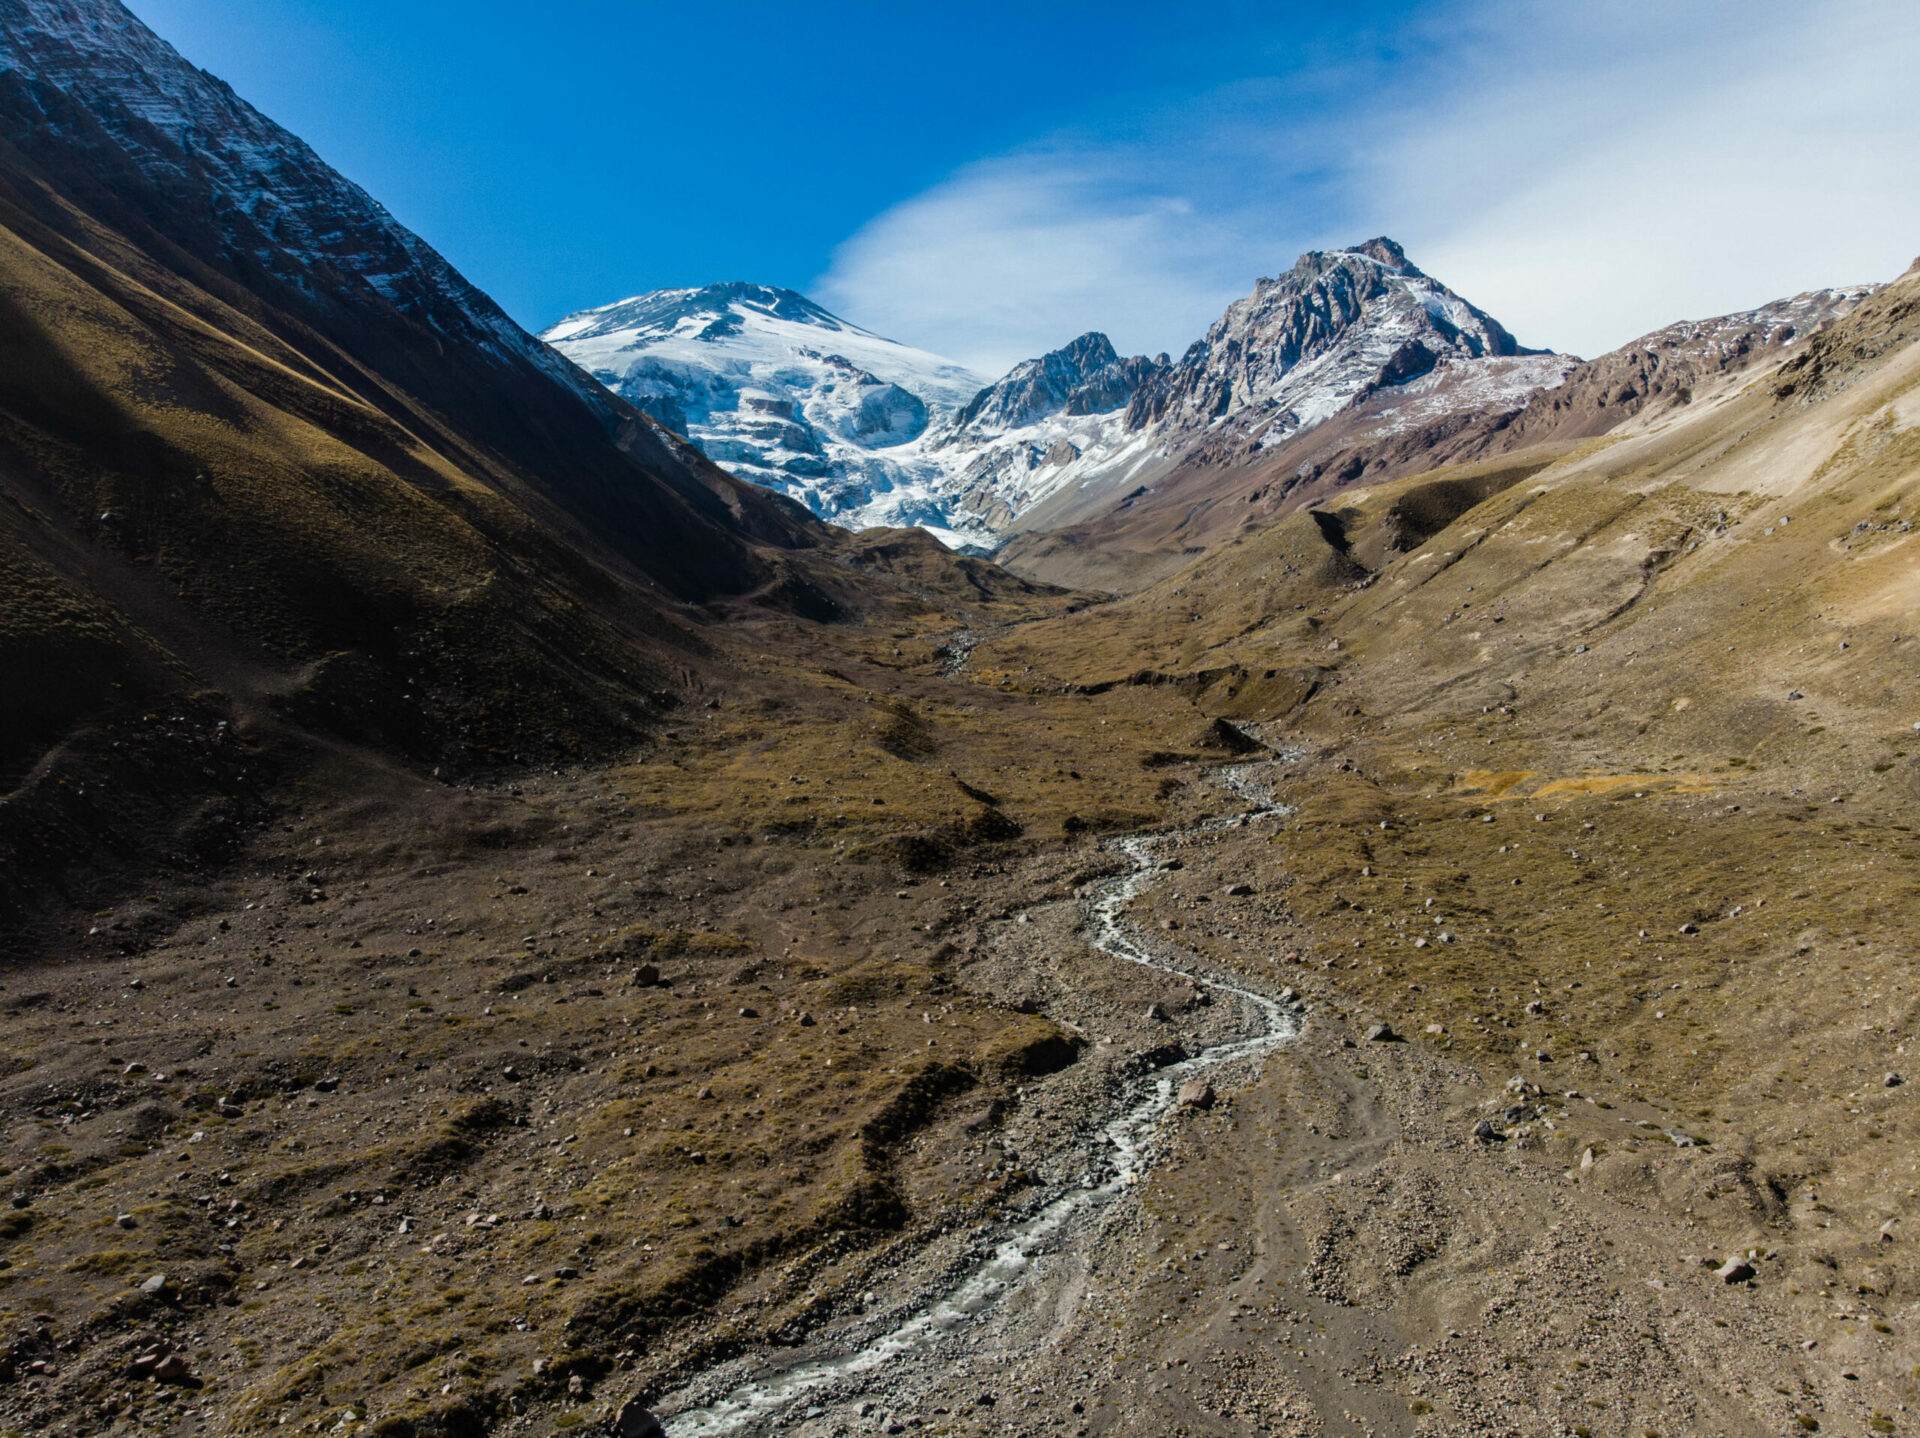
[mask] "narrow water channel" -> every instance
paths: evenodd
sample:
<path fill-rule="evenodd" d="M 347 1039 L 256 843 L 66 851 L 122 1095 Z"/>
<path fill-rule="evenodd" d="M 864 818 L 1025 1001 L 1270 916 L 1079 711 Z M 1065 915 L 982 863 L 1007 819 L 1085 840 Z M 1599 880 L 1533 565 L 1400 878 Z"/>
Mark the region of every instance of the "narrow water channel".
<path fill-rule="evenodd" d="M 1249 765 L 1220 770 L 1215 779 L 1253 809 L 1210 819 L 1187 829 L 1108 840 L 1108 847 L 1130 861 L 1126 872 L 1086 884 L 1078 895 L 1089 944 L 1118 960 L 1205 983 L 1213 992 L 1240 998 L 1256 1031 L 1209 1047 L 1142 1080 L 1122 1093 L 1118 1110 L 1092 1132 L 1093 1172 L 1106 1174 L 1103 1180 L 1069 1188 L 1030 1216 L 981 1237 L 993 1250 L 945 1293 L 886 1333 L 842 1355 L 813 1360 L 742 1384 L 718 1400 L 672 1413 L 674 1399 L 663 1401 L 669 1438 L 693 1438 L 752 1433 L 780 1426 L 796 1403 L 809 1398 L 843 1400 L 858 1393 L 862 1377 L 987 1318 L 1001 1299 L 1031 1272 L 1036 1253 L 1093 1232 L 1092 1216 L 1138 1180 L 1154 1160 L 1153 1134 L 1184 1080 L 1269 1051 L 1298 1033 L 1298 1017 L 1275 998 L 1205 972 L 1198 958 L 1170 944 L 1135 933 L 1124 917 L 1129 906 L 1165 873 L 1163 853 L 1179 844 L 1290 813 L 1258 788 L 1256 774 L 1264 766 Z"/>

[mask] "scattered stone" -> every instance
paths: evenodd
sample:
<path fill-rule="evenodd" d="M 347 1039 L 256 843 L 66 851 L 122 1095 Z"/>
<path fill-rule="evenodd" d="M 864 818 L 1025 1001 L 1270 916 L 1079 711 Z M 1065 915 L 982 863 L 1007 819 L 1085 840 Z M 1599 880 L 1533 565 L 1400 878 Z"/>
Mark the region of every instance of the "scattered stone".
<path fill-rule="evenodd" d="M 1885 1076 L 1883 1082 L 1884 1087 L 1890 1088 L 1899 1087 L 1905 1083 L 1904 1076 L 1896 1072 L 1889 1071 Z"/>
<path fill-rule="evenodd" d="M 1736 1255 L 1728 1258 L 1715 1272 L 1722 1282 L 1729 1285 L 1750 1282 L 1755 1276 L 1755 1270 L 1751 1264 L 1742 1257 Z"/>
<path fill-rule="evenodd" d="M 798 1025 L 802 1027 L 811 1027 L 816 1025 L 816 1021 L 810 1012 L 803 1011 L 798 1015 L 797 1020 Z"/>
<path fill-rule="evenodd" d="M 562 1266 L 555 1269 L 555 1277 L 562 1280 L 572 1280 L 578 1278 L 580 1270 L 571 1266 Z"/>
<path fill-rule="evenodd" d="M 1590 1146 L 1583 1151 L 1579 1166 L 1583 1170 L 1589 1170 L 1595 1165 L 1595 1150 Z"/>
<path fill-rule="evenodd" d="M 190 1371 L 186 1360 L 177 1354 L 170 1353 L 158 1360 L 151 1368 L 151 1375 L 156 1381 L 171 1383 L 183 1382 L 189 1377 Z"/>
<path fill-rule="evenodd" d="M 1682 935 L 1694 935 L 1699 933 L 1699 928 L 1696 923 L 1689 921 L 1681 925 L 1677 932 Z"/>
<path fill-rule="evenodd" d="M 569 1376 L 568 1383 L 568 1394 L 572 1397 L 580 1397 L 585 1395 L 586 1389 L 585 1378 L 580 1374 L 576 1373 Z"/>
<path fill-rule="evenodd" d="M 1229 897 L 1241 897 L 1253 895 L 1256 890 L 1249 884 L 1243 882 L 1231 884 L 1225 888 L 1224 894 Z"/>
<path fill-rule="evenodd" d="M 155 1273 L 148 1278 L 139 1286 L 142 1292 L 149 1295 L 157 1295 L 163 1293 L 168 1283 L 168 1276 L 164 1273 Z"/>
<path fill-rule="evenodd" d="M 660 973 L 657 967 L 651 964 L 643 964 L 633 970 L 632 981 L 635 985 L 643 987 L 650 987 L 658 985 L 660 981 Z"/>
<path fill-rule="evenodd" d="M 324 1077 L 314 1082 L 312 1086 L 315 1090 L 324 1093 L 330 1093 L 336 1091 L 339 1085 L 339 1079 L 335 1077 Z"/>
<path fill-rule="evenodd" d="M 1526 1015 L 1534 1017 L 1542 1016 L 1546 1012 L 1543 1004 L 1537 1000 L 1528 1002 L 1522 1010 Z"/>
<path fill-rule="evenodd" d="M 1475 1123 L 1472 1131 L 1475 1138 L 1484 1141 L 1491 1141 L 1501 1137 L 1489 1120 L 1482 1118 Z"/>
<path fill-rule="evenodd" d="M 1895 1241 L 1894 1229 L 1899 1219 L 1890 1219 L 1879 1228 L 1879 1242 L 1890 1243 Z"/>
<path fill-rule="evenodd" d="M 220 1116 L 230 1119 L 244 1117 L 244 1110 L 229 1098 L 222 1098 L 216 1102 L 215 1109 Z"/>
<path fill-rule="evenodd" d="M 115 1221 L 120 1228 L 130 1230 L 137 1226 L 137 1221 L 132 1214 L 123 1212 L 117 1215 Z"/>
<path fill-rule="evenodd" d="M 1215 1101 L 1215 1092 L 1210 1083 L 1201 1079 L 1191 1079 L 1184 1082 L 1178 1091 L 1177 1102 L 1182 1106 L 1205 1110 L 1211 1108 Z"/>
<path fill-rule="evenodd" d="M 1380 1022 L 1369 1027 L 1365 1033 L 1366 1042 L 1375 1043 L 1400 1042 L 1401 1038 L 1387 1022 Z"/>
<path fill-rule="evenodd" d="M 521 1077 L 515 1065 L 509 1064 L 504 1066 L 502 1073 L 503 1078 L 509 1081 L 516 1081 Z"/>
<path fill-rule="evenodd" d="M 739 1017 L 751 1019 L 756 1019 L 760 1016 L 757 1010 L 751 1007 L 741 1007 L 738 1012 Z"/>
<path fill-rule="evenodd" d="M 140 1061 L 134 1061 L 127 1064 L 122 1071 L 124 1077 L 147 1072 L 147 1065 Z"/>
<path fill-rule="evenodd" d="M 1167 1016 L 1161 1006 L 1157 1002 L 1149 1004 L 1145 1017 L 1150 1021 L 1160 1022 L 1165 1020 Z"/>

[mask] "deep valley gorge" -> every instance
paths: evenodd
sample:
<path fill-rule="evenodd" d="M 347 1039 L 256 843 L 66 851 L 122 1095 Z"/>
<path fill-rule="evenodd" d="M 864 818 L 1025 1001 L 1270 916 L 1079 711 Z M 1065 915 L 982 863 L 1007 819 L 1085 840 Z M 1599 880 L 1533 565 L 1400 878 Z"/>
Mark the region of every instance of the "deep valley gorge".
<path fill-rule="evenodd" d="M 0 1 L 0 1007 L 0 1435 L 1058 1435 L 1062 1437 L 1904 1434 L 1920 1426 L 1920 538 L 1920 267 L 1669 326 L 1591 360 L 1530 349 L 1383 238 L 1307 254 L 1234 305 L 1184 356 L 1128 357 L 1092 333 L 994 379 L 856 327 L 794 292 L 741 282 L 644 294 L 529 334 L 365 192 L 110 0 Z"/>

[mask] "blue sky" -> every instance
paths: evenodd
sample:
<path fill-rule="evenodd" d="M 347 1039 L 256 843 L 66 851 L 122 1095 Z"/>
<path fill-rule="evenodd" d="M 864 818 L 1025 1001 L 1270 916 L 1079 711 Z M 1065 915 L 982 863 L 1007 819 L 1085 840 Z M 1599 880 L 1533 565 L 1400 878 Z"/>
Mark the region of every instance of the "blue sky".
<path fill-rule="evenodd" d="M 1498 316 L 1527 343 L 1593 354 L 1673 318 L 1721 312 L 1820 284 L 1889 277 L 1920 249 L 1920 133 L 1905 95 L 1920 67 L 1920 6 L 1863 0 L 1813 5 L 1596 0 L 1577 6 L 1472 0 L 1411 4 L 657 4 L 647 0 L 271 0 L 130 0 L 138 15 L 380 198 L 530 327 L 645 289 L 744 277 L 804 289 L 857 322 L 992 371 L 1096 327 L 1129 352 L 1184 348 L 1226 302 L 1306 249 L 1391 233 L 1425 268 Z"/>

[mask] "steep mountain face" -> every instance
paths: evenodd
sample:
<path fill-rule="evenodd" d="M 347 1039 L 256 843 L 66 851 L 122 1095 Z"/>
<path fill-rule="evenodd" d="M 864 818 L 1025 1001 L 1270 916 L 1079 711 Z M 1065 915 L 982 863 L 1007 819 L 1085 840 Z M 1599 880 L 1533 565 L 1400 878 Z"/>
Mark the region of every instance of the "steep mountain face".
<path fill-rule="evenodd" d="M 1262 279 L 1248 298 L 1236 302 L 1178 362 L 1132 398 L 1126 417 L 1129 432 L 1156 427 L 1169 439 L 1227 420 L 1267 445 L 1319 423 L 1364 394 L 1407 383 L 1449 363 L 1512 356 L 1523 352 L 1499 323 L 1411 265 L 1398 243 L 1378 237 L 1350 250 L 1306 253 L 1279 279 Z"/>
<path fill-rule="evenodd" d="M 940 483 L 943 471 L 915 446 L 934 419 L 950 416 L 983 388 L 984 378 L 936 355 L 893 342 L 847 323 L 794 291 L 746 283 L 727 283 L 698 289 L 657 291 L 573 315 L 545 331 L 543 338 L 620 396 L 692 439 L 706 455 L 739 476 L 804 503 L 811 511 L 848 527 L 918 524 L 952 536 Z"/>
<path fill-rule="evenodd" d="M 311 148 L 196 68 L 113 0 L 0 0 L 0 128 L 29 187 L 23 196 L 46 222 L 63 227 L 78 213 L 139 249 L 142 255 L 309 357 L 303 370 L 329 379 L 415 434 L 541 474 L 539 490 L 522 496 L 558 506 L 670 588 L 686 594 L 741 586 L 751 577 L 735 544 L 732 498 L 715 492 L 713 475 L 693 473 L 633 411 L 533 337 L 362 190 L 328 167 Z"/>

